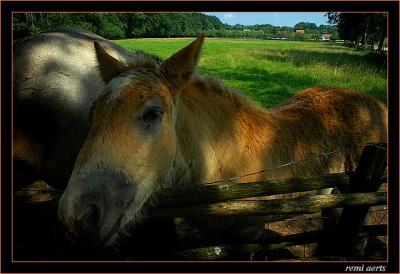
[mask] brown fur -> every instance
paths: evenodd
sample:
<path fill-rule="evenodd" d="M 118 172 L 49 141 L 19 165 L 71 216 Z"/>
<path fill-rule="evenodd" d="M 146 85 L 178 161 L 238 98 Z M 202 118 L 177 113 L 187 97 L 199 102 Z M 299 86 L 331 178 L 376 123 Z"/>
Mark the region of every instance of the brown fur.
<path fill-rule="evenodd" d="M 385 142 L 387 114 L 386 107 L 366 95 L 349 90 L 326 88 L 309 88 L 285 103 L 266 111 L 258 107 L 236 92 L 231 92 L 225 87 L 220 87 L 208 79 L 197 78 L 184 92 L 179 106 L 178 123 L 178 138 L 182 138 L 183 149 L 194 162 L 206 165 L 208 161 L 202 161 L 199 157 L 204 156 L 206 160 L 213 156 L 215 160 L 209 167 L 199 167 L 193 173 L 200 172 L 198 182 L 211 182 L 262 170 L 289 162 L 296 161 L 325 152 L 365 145 L 368 142 Z M 358 159 L 360 150 L 354 152 L 338 154 L 343 157 L 306 162 L 259 176 L 247 177 L 247 181 L 270 178 L 294 177 L 324 172 L 337 172 L 345 169 L 351 170 Z M 199 81 L 204 83 L 203 89 L 199 89 Z M 349 156 L 345 163 L 343 154 Z M 207 152 L 215 156 L 206 155 Z"/>

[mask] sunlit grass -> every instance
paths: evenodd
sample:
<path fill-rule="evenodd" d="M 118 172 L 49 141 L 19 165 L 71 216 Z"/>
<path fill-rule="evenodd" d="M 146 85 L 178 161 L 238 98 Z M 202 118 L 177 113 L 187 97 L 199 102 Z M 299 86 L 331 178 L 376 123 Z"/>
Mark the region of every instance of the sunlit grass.
<path fill-rule="evenodd" d="M 316 86 L 324 86 L 348 88 L 356 89 L 376 97 L 382 101 L 386 101 L 387 93 L 386 67 L 370 59 L 366 52 L 358 51 L 333 43 L 300 42 L 286 41 L 230 39 L 207 38 L 205 43 L 199 66 L 200 73 L 217 76 L 232 87 L 241 90 L 266 107 L 270 107 L 281 102 L 305 88 Z M 176 39 L 139 39 L 117 40 L 116 43 L 131 51 L 139 49 L 165 58 L 191 42 L 192 38 L 178 38 Z"/>

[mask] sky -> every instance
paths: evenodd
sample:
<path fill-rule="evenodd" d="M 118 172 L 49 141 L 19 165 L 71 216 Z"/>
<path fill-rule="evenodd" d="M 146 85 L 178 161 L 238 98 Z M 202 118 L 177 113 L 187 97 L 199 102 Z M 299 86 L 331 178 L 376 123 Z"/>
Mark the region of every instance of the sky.
<path fill-rule="evenodd" d="M 328 25 L 327 18 L 323 15 L 327 14 L 324 12 L 206 12 L 203 14 L 212 15 L 218 17 L 222 23 L 226 23 L 230 25 L 240 24 L 245 25 L 266 24 L 270 24 L 276 26 L 285 26 L 292 27 L 296 24 L 300 22 L 307 22 L 314 23 L 318 26 L 322 24 Z"/>

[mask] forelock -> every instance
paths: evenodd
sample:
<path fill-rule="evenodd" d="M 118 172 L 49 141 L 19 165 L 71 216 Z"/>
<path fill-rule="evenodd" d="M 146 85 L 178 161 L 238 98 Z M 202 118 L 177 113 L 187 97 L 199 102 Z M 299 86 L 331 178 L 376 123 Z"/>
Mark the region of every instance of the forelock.
<path fill-rule="evenodd" d="M 124 73 L 120 75 L 111 80 L 104 89 L 103 94 L 105 97 L 107 103 L 110 103 L 114 101 L 119 98 L 124 87 L 132 83 L 133 77 L 133 75 L 126 73 Z"/>
<path fill-rule="evenodd" d="M 131 69 L 121 74 L 110 81 L 107 85 L 103 92 L 108 102 L 112 102 L 119 98 L 124 87 L 133 83 L 133 81 L 140 81 L 143 85 L 147 86 L 160 80 L 162 76 L 159 71 L 160 66 L 162 62 L 162 59 L 154 55 L 149 54 L 142 51 L 137 51 L 132 55 L 132 59 L 130 61 L 130 65 Z"/>
<path fill-rule="evenodd" d="M 130 62 L 132 65 L 132 67 L 150 67 L 155 69 L 159 67 L 162 63 L 162 59 L 157 56 L 149 54 L 139 50 L 132 54 L 132 60 L 131 58 Z"/>

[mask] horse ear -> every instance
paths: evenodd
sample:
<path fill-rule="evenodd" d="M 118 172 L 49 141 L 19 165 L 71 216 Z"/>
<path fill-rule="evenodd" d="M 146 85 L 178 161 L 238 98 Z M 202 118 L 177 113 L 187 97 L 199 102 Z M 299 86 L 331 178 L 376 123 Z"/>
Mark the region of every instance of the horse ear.
<path fill-rule="evenodd" d="M 163 62 L 162 68 L 168 82 L 172 88 L 179 88 L 183 86 L 188 83 L 196 69 L 204 39 L 204 34 L 200 34 L 197 39 L 190 44 L 184 48 L 180 50 Z"/>
<path fill-rule="evenodd" d="M 103 79 L 106 83 L 120 74 L 130 69 L 129 61 L 131 60 L 131 53 L 119 46 L 108 41 L 104 40 L 105 41 L 94 41 L 94 45 L 96 52 L 97 57 L 99 64 L 100 72 Z"/>

